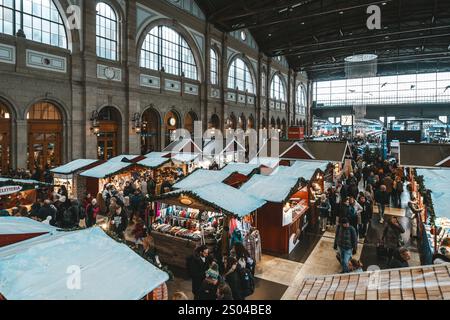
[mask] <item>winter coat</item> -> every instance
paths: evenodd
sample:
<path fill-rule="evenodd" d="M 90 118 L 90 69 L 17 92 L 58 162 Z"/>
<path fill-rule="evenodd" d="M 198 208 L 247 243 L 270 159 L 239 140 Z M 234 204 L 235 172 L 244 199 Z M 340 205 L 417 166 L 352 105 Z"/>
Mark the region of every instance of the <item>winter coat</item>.
<path fill-rule="evenodd" d="M 389 204 L 389 200 L 388 193 L 384 191 L 378 190 L 375 193 L 375 201 L 379 204 L 380 204 L 384 205 Z"/>
<path fill-rule="evenodd" d="M 245 297 L 243 295 L 241 285 L 241 277 L 239 271 L 236 269 L 231 273 L 226 276 L 226 281 L 228 285 L 229 285 L 232 291 L 232 295 L 234 300 L 244 300 Z"/>
<path fill-rule="evenodd" d="M 357 236 L 356 231 L 354 227 L 350 226 L 348 228 L 344 228 L 342 225 L 338 225 L 337 229 L 336 230 L 336 235 L 334 243 L 334 248 L 337 249 L 338 247 L 343 249 L 350 250 L 356 250 L 358 242 L 357 241 Z"/>
<path fill-rule="evenodd" d="M 189 262 L 189 266 L 188 266 L 191 278 L 192 278 L 192 291 L 195 295 L 199 295 L 200 289 L 202 285 L 202 283 L 205 278 L 205 274 L 209 267 L 209 263 L 208 259 L 205 259 L 205 263 L 198 255 L 192 257 L 192 258 Z"/>
<path fill-rule="evenodd" d="M 329 217 L 330 213 L 331 206 L 329 201 L 328 198 L 325 202 L 321 202 L 319 206 L 320 214 L 320 216 L 324 218 Z"/>
<path fill-rule="evenodd" d="M 399 247 L 400 247 L 401 233 L 402 235 L 405 231 L 405 230 L 401 224 L 397 225 L 396 225 L 391 222 L 390 221 L 386 227 L 385 227 L 382 238 L 384 242 L 384 244 L 386 248 L 395 249 Z"/>

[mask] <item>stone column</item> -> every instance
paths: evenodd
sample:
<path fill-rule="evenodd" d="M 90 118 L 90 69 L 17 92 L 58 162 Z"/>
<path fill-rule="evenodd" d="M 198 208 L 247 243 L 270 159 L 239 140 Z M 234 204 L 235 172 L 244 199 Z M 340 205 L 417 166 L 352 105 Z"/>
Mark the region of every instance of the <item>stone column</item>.
<path fill-rule="evenodd" d="M 17 157 L 17 168 L 27 168 L 27 164 L 28 158 L 27 160 L 28 144 L 28 129 L 27 120 L 25 119 L 17 119 L 16 123 L 17 135 L 16 145 Z"/>

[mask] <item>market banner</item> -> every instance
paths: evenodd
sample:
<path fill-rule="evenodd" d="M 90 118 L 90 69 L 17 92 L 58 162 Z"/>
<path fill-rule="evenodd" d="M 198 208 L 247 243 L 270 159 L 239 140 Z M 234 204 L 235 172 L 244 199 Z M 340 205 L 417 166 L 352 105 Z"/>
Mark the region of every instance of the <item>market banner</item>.
<path fill-rule="evenodd" d="M 16 193 L 21 191 L 22 190 L 22 186 L 2 186 L 4 187 L 0 187 L 0 196 L 2 196 Z"/>

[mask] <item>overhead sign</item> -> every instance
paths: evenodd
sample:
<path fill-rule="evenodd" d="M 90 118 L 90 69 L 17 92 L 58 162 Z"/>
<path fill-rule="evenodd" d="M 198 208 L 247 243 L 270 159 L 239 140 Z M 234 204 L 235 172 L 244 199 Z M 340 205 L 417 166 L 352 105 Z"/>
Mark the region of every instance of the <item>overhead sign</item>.
<path fill-rule="evenodd" d="M 19 192 L 23 189 L 22 188 L 21 186 L 3 186 L 5 187 L 0 187 L 0 196 L 12 194 Z"/>

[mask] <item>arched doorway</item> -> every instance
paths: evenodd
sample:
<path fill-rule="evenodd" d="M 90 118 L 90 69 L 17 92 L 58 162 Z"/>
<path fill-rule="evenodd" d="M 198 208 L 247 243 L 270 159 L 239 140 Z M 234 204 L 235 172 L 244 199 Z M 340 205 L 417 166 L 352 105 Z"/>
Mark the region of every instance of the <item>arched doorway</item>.
<path fill-rule="evenodd" d="M 274 118 L 272 116 L 270 124 L 270 129 L 276 129 L 276 122 Z"/>
<path fill-rule="evenodd" d="M 168 146 L 175 138 L 174 134 L 176 129 L 180 128 L 180 118 L 177 112 L 173 111 L 169 111 L 166 115 L 164 120 L 165 128 L 165 146 Z"/>
<path fill-rule="evenodd" d="M 11 118 L 11 114 L 7 106 L 0 102 L 0 159 L 1 163 L 0 164 L 0 175 L 5 174 L 9 171 L 11 162 Z"/>
<path fill-rule="evenodd" d="M 276 123 L 276 127 L 277 129 L 281 129 L 281 122 L 280 118 L 277 118 Z"/>
<path fill-rule="evenodd" d="M 238 127 L 241 129 L 245 131 L 246 131 L 247 126 L 247 122 L 246 118 L 244 114 L 241 114 L 240 118 L 239 116 Z"/>
<path fill-rule="evenodd" d="M 190 134 L 193 139 L 194 133 L 194 122 L 198 120 L 198 117 L 192 110 L 185 115 L 184 122 L 184 129 L 186 129 Z"/>
<path fill-rule="evenodd" d="M 120 112 L 116 108 L 108 106 L 101 109 L 98 115 L 98 119 L 99 131 L 97 135 L 97 156 L 99 160 L 108 160 L 119 155 L 120 151 L 121 141 L 121 125 L 122 121 Z"/>
<path fill-rule="evenodd" d="M 142 116 L 141 142 L 141 154 L 144 155 L 154 151 L 158 151 L 161 150 L 160 144 L 161 142 L 160 136 L 161 132 L 161 124 L 160 117 L 157 111 L 151 108 L 145 110 Z"/>
<path fill-rule="evenodd" d="M 261 122 L 261 125 L 262 129 L 266 129 L 267 127 L 267 122 L 265 118 L 263 118 Z"/>
<path fill-rule="evenodd" d="M 211 117 L 210 122 L 210 129 L 220 129 L 221 125 L 220 124 L 220 118 L 215 114 L 214 113 Z"/>
<path fill-rule="evenodd" d="M 237 126 L 237 120 L 235 115 L 233 114 L 235 113 L 231 113 L 231 114 L 228 119 L 227 122 L 227 129 L 231 129 L 236 130 Z"/>
<path fill-rule="evenodd" d="M 27 114 L 28 130 L 28 166 L 30 170 L 35 173 L 36 169 L 43 170 L 47 168 L 52 168 L 62 164 L 62 150 L 63 128 L 62 114 L 57 106 L 49 102 L 40 102 L 33 105 Z"/>
<path fill-rule="evenodd" d="M 254 120 L 253 115 L 250 115 L 247 122 L 247 129 L 254 129 Z"/>

